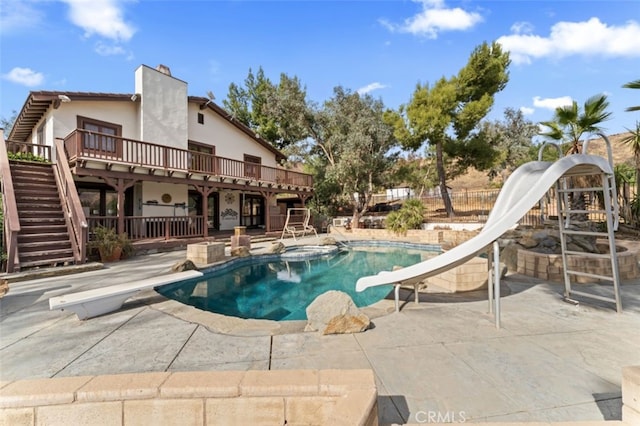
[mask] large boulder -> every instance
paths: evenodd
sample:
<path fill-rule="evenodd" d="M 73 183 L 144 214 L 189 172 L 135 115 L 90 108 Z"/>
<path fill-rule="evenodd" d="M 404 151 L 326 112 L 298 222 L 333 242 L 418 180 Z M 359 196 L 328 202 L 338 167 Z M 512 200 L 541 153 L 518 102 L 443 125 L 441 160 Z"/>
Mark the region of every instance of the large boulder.
<path fill-rule="evenodd" d="M 340 334 L 361 332 L 367 329 L 370 324 L 369 318 L 359 310 L 349 295 L 341 291 L 331 290 L 319 296 L 308 306 L 306 310 L 308 321 L 305 331 L 320 331 L 323 335 L 332 334 Z"/>

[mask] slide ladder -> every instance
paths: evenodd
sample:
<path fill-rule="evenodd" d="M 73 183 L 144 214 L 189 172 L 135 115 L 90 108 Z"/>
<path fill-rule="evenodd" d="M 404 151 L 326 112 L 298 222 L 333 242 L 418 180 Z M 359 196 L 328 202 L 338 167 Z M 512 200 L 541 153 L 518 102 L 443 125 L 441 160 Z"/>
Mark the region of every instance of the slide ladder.
<path fill-rule="evenodd" d="M 614 176 L 601 173 L 601 185 L 587 188 L 572 189 L 569 181 L 572 177 L 585 176 L 595 176 L 590 173 L 580 174 L 579 172 L 570 176 L 563 176 L 556 183 L 558 216 L 562 254 L 565 289 L 564 300 L 571 303 L 578 304 L 571 296 L 575 295 L 607 302 L 615 303 L 617 312 L 622 312 L 622 307 L 619 289 L 619 267 L 616 254 L 616 249 L 614 231 L 618 228 L 619 210 Z M 607 240 L 609 253 L 603 254 L 574 251 L 567 249 L 567 236 L 590 236 Z M 611 263 L 610 274 L 586 272 L 578 269 L 568 263 L 568 255 L 575 255 L 585 259 L 610 259 Z M 590 278 L 598 281 L 611 283 L 613 287 L 613 296 L 609 297 L 574 289 L 571 282 L 579 277 Z M 570 194 L 576 195 L 580 192 L 602 193 L 604 209 L 594 210 L 576 210 L 571 205 Z M 572 225 L 572 219 L 575 215 L 590 214 L 605 214 L 607 231 L 578 230 Z M 613 169 L 610 142 L 605 135 L 599 134 L 606 143 L 608 152 L 608 159 Z M 583 153 L 587 154 L 588 146 L 588 141 L 583 144 Z"/>

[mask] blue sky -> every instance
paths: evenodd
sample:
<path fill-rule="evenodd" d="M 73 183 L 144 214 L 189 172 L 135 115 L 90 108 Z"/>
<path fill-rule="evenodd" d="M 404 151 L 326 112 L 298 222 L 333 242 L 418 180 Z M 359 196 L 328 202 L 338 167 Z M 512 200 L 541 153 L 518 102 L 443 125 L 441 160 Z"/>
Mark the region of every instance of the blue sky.
<path fill-rule="evenodd" d="M 249 69 L 262 66 L 267 76 L 277 82 L 280 72 L 299 77 L 307 89 L 308 98 L 319 103 L 330 98 L 335 85 L 371 94 L 391 109 L 408 102 L 417 82 L 427 83 L 456 74 L 466 63 L 473 48 L 485 41 L 498 41 L 511 53 L 510 82 L 497 98 L 489 118 L 501 118 L 505 107 L 520 108 L 534 123 L 552 118 L 553 108 L 574 99 L 581 103 L 592 95 L 604 93 L 609 97 L 613 118 L 604 124 L 608 133 L 618 133 L 635 126 L 640 114 L 623 111 L 630 105 L 640 105 L 640 90 L 622 89 L 621 85 L 640 78 L 640 0 L 572 1 L 465 0 L 273 1 L 155 0 L 0 0 L 0 116 L 7 118 L 21 108 L 30 90 L 80 91 L 133 93 L 134 71 L 140 64 L 169 66 L 174 76 L 189 83 L 189 95 L 204 96 L 211 90 L 221 105 L 231 82 L 242 83 Z"/>

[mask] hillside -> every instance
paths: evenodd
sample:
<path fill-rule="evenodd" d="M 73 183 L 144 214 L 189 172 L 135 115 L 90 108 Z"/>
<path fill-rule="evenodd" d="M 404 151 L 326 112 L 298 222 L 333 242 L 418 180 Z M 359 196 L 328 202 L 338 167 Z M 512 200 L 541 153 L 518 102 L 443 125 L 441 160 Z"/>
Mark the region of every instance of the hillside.
<path fill-rule="evenodd" d="M 481 190 L 490 188 L 494 188 L 499 185 L 499 181 L 490 182 L 485 172 L 481 172 L 471 168 L 468 173 L 455 179 L 447 184 L 454 190 Z M 614 165 L 625 163 L 633 165 L 633 154 L 630 148 L 620 141 L 629 133 L 619 133 L 621 134 L 609 135 L 608 137 L 612 145 Z M 593 140 L 589 143 L 589 153 L 594 154 L 601 155 L 606 157 L 606 145 L 601 141 L 601 137 Z"/>

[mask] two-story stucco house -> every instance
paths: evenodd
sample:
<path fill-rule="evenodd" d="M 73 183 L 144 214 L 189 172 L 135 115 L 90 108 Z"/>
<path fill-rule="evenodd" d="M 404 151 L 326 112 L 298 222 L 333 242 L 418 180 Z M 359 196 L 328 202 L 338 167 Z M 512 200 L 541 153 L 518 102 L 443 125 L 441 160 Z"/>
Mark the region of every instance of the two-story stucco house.
<path fill-rule="evenodd" d="M 279 165 L 284 155 L 208 98 L 189 96 L 187 83 L 173 76 L 165 65 L 154 68 L 142 65 L 135 70 L 134 92 L 125 94 L 107 93 L 38 91 L 30 93 L 6 141 L 6 149 L 26 151 L 48 156 L 53 164 L 62 163 L 68 166 L 89 230 L 99 224 L 116 228 L 120 232 L 127 232 L 132 240 L 208 236 L 215 230 L 230 230 L 236 226 L 259 227 L 267 231 L 282 229 L 284 212 L 277 204 L 278 195 L 288 194 L 304 202 L 312 193 L 313 183 L 310 175 L 286 169 Z"/>

